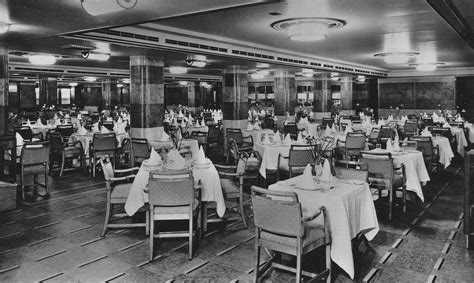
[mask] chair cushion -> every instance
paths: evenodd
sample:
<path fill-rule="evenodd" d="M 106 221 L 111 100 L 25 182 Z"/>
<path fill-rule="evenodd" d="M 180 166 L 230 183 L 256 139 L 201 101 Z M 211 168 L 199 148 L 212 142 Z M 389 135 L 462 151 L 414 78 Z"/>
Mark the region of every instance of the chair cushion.
<path fill-rule="evenodd" d="M 44 173 L 45 171 L 45 165 L 40 165 L 42 164 L 38 165 L 25 166 L 23 170 L 24 173 Z"/>
<path fill-rule="evenodd" d="M 304 228 L 303 247 L 318 241 L 322 240 L 322 244 L 325 238 L 324 226 L 316 224 L 310 222 L 308 223 L 304 223 Z M 295 237 L 284 236 L 270 232 L 262 231 L 261 234 L 261 239 L 267 241 L 279 244 L 296 248 L 297 246 L 297 241 Z"/>
<path fill-rule="evenodd" d="M 164 206 L 155 206 L 154 209 L 154 213 L 157 214 L 185 214 L 189 212 L 189 207 L 187 206 L 168 206 L 170 207 Z M 194 210 L 198 207 L 199 203 L 199 200 L 197 199 L 196 198 L 193 204 L 193 210 Z"/>
<path fill-rule="evenodd" d="M 124 199 L 124 203 L 128 197 L 131 186 L 131 183 L 121 183 L 123 184 L 118 184 L 114 186 L 111 195 L 111 199 L 116 200 Z"/>

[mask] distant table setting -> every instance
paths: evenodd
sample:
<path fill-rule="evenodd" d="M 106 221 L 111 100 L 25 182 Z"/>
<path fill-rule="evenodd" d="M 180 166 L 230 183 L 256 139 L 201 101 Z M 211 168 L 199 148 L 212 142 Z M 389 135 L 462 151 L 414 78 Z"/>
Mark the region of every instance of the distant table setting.
<path fill-rule="evenodd" d="M 143 162 L 136 176 L 132 185 L 127 199 L 125 205 L 125 210 L 128 215 L 134 215 L 142 206 L 148 202 L 148 194 L 143 190 L 147 187 L 149 179 L 149 173 L 153 171 L 168 170 L 179 170 L 187 168 L 192 170 L 195 184 L 201 181 L 202 189 L 202 201 L 212 202 L 216 202 L 216 210 L 219 217 L 223 216 L 225 212 L 225 203 L 220 181 L 218 173 L 212 162 L 204 156 L 204 153 L 201 148 L 193 160 L 189 159 L 187 160 L 180 156 L 176 149 L 168 152 L 164 160 L 152 147 L 150 158 Z"/>
<path fill-rule="evenodd" d="M 372 196 L 368 184 L 365 182 L 357 180 L 344 180 L 325 174 L 324 167 L 320 176 L 313 176 L 311 173 L 311 167 L 307 166 L 303 175 L 275 183 L 269 186 L 269 190 L 296 192 L 302 207 L 303 216 L 308 216 L 315 212 L 320 206 L 325 206 L 327 210 L 329 223 L 331 234 L 331 259 L 346 272 L 352 278 L 354 278 L 354 265 L 351 240 L 357 237 L 358 234 L 363 233 L 368 240 L 372 240 L 379 231 L 379 226 Z M 323 217 L 317 217 L 314 221 L 319 224 L 322 224 Z"/>
<path fill-rule="evenodd" d="M 80 141 L 83 147 L 85 155 L 89 157 L 90 143 L 92 142 L 94 134 L 97 133 L 108 133 L 112 132 L 107 129 L 108 128 L 103 127 L 99 131 L 99 129 L 98 125 L 94 125 L 91 131 L 87 131 L 84 127 L 80 126 L 77 131 L 76 133 L 72 134 L 70 138 L 72 142 L 73 141 Z M 121 147 L 122 143 L 125 138 L 130 138 L 129 134 L 127 132 L 126 133 L 124 127 L 122 132 L 115 132 L 117 141 L 117 147 Z"/>

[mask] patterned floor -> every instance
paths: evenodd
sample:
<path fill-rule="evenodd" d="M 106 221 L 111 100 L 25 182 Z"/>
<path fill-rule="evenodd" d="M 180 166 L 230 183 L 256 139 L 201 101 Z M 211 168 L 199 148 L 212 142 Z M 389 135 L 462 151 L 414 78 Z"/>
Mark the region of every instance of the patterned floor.
<path fill-rule="evenodd" d="M 241 222 L 235 222 L 228 225 L 211 224 L 209 231 L 198 245 L 193 260 L 187 260 L 187 245 L 185 239 L 169 239 L 157 241 L 154 262 L 148 262 L 148 238 L 141 229 L 111 230 L 104 239 L 100 237 L 105 211 L 105 195 L 102 177 L 93 178 L 77 173 L 70 172 L 60 179 L 56 177 L 50 178 L 51 196 L 49 200 L 30 203 L 20 203 L 17 209 L 0 215 L 0 282 L 163 282 L 167 281 L 182 282 L 252 282 L 253 268 L 253 244 L 254 232 L 250 204 L 247 197 L 246 207 L 249 218 L 249 229 L 244 229 Z M 462 231 L 463 180 L 461 163 L 457 162 L 446 171 L 432 176 L 433 181 L 424 187 L 425 203 L 410 202 L 408 213 L 391 221 L 387 220 L 381 208 L 379 215 L 381 230 L 369 244 L 354 244 L 356 272 L 355 282 L 472 282 L 474 275 L 474 253 L 465 250 L 465 237 Z M 264 282 L 288 282 L 295 280 L 291 274 L 277 271 L 268 272 Z M 333 282 L 348 282 L 352 281 L 337 266 L 333 266 Z M 304 261 L 317 265 L 322 261 L 315 258 L 318 254 L 310 254 Z"/>

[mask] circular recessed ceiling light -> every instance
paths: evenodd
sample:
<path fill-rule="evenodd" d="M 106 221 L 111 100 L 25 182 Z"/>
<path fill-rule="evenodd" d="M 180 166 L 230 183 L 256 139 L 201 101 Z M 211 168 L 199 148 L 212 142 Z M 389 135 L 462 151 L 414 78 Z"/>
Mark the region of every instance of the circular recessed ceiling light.
<path fill-rule="evenodd" d="M 391 64 L 400 64 L 407 63 L 410 58 L 420 54 L 417 52 L 388 52 L 386 53 L 380 53 L 373 55 L 376 57 L 382 57 L 386 63 Z"/>
<path fill-rule="evenodd" d="M 304 17 L 300 18 L 294 18 L 286 19 L 275 22 L 271 24 L 271 27 L 277 30 L 287 30 L 289 39 L 297 41 L 312 41 L 321 40 L 327 38 L 327 34 L 328 30 L 337 29 L 341 28 L 345 26 L 346 22 L 342 20 L 330 18 L 308 17 Z"/>

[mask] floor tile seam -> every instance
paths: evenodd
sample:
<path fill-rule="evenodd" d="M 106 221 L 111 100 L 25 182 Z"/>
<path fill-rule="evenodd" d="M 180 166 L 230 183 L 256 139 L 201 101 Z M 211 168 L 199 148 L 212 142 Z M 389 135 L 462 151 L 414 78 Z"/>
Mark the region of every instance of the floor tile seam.
<path fill-rule="evenodd" d="M 29 204 L 25 203 L 27 205 L 33 207 L 41 207 L 46 206 L 50 204 L 54 204 L 58 202 L 55 201 L 63 201 L 65 198 L 67 202 L 72 200 L 79 199 L 77 198 L 69 199 L 67 199 L 76 196 L 80 196 L 78 197 L 80 198 L 84 197 L 83 194 L 88 194 L 92 192 L 97 191 L 104 190 L 104 188 L 100 188 L 92 190 L 83 192 L 78 192 L 78 193 L 66 196 L 61 196 L 45 200 L 39 201 L 33 204 Z M 94 186 L 96 185 L 91 185 L 89 186 L 82 187 L 85 188 Z M 63 192 L 65 191 L 60 191 Z"/>

